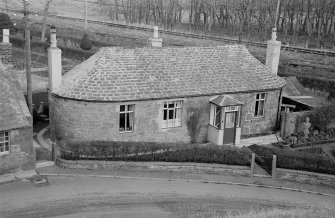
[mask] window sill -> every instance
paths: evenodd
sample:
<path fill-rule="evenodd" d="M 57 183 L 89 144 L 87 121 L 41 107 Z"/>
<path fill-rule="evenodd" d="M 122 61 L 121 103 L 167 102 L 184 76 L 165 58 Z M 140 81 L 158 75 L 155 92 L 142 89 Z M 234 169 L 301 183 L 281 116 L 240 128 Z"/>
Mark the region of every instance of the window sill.
<path fill-rule="evenodd" d="M 10 154 L 10 152 L 8 151 L 4 152 L 2 152 L 1 151 L 0 156 L 6 156 Z"/>
<path fill-rule="evenodd" d="M 218 130 L 223 130 L 211 124 L 207 124 L 210 126 Z"/>
<path fill-rule="evenodd" d="M 260 119 L 265 118 L 265 116 L 253 116 L 254 119 Z"/>
<path fill-rule="evenodd" d="M 174 126 L 172 127 L 161 127 L 161 129 L 171 129 L 181 127 L 183 126 Z"/>
<path fill-rule="evenodd" d="M 120 134 L 133 133 L 135 132 L 133 131 L 124 131 L 120 132 L 117 132 Z"/>
<path fill-rule="evenodd" d="M 257 122 L 258 121 L 265 121 L 266 119 L 265 115 L 264 117 L 253 117 L 251 121 L 253 122 L 253 121 Z"/>

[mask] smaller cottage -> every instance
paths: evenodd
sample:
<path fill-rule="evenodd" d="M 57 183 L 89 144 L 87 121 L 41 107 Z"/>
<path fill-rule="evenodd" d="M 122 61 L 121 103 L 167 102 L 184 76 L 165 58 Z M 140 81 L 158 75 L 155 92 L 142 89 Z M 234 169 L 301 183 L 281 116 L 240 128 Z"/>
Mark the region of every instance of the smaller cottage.
<path fill-rule="evenodd" d="M 33 132 L 32 119 L 23 94 L 15 73 L 10 69 L 12 64 L 12 45 L 9 43 L 7 31 L 4 31 L 4 40 L 0 44 L 1 57 L 0 64 L 0 175 L 14 172 L 31 170 L 35 168 L 35 158 L 33 146 Z"/>

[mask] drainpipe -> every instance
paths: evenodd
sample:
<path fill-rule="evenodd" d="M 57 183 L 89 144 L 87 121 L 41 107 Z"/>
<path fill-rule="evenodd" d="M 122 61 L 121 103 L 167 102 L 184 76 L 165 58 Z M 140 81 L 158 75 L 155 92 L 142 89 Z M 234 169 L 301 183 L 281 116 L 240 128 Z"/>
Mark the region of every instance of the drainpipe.
<path fill-rule="evenodd" d="M 277 111 L 276 124 L 276 129 L 278 129 L 280 125 L 279 122 L 280 116 L 279 118 L 280 114 L 281 107 L 282 101 L 282 97 L 283 87 L 280 89 L 280 93 L 279 98 Z M 279 141 L 278 138 L 276 134 L 276 131 L 275 134 L 277 138 L 278 142 Z"/>

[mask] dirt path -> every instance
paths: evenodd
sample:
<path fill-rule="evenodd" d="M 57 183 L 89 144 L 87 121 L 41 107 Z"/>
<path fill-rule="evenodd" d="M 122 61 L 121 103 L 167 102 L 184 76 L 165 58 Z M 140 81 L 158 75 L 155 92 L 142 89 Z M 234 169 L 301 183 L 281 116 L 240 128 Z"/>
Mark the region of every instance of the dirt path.
<path fill-rule="evenodd" d="M 230 213 L 245 213 L 252 209 L 284 208 L 318 206 L 332 208 L 335 203 L 335 198 L 288 191 L 249 187 L 215 184 L 191 183 L 180 181 L 148 180 L 120 179 L 85 177 L 49 177 L 50 186 L 37 187 L 29 182 L 16 182 L 0 185 L 0 217 L 115 217 L 184 217 L 191 214 L 195 217 L 211 217 L 215 214 L 224 215 Z"/>

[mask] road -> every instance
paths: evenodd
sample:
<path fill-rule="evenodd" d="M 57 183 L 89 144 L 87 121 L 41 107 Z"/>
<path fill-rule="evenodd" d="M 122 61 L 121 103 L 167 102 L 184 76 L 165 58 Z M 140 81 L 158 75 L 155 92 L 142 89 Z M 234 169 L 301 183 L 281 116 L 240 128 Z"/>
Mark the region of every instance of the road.
<path fill-rule="evenodd" d="M 272 189 L 230 185 L 177 181 L 172 181 L 157 179 L 148 180 L 136 179 L 125 179 L 82 177 L 59 177 L 48 177 L 49 185 L 40 187 L 28 182 L 19 181 L 0 185 L 0 217 L 190 217 L 212 217 L 225 214 L 246 213 L 252 208 L 253 210 L 268 209 L 275 207 L 280 208 L 319 206 L 329 208 L 334 208 L 335 202 L 335 197 Z"/>

